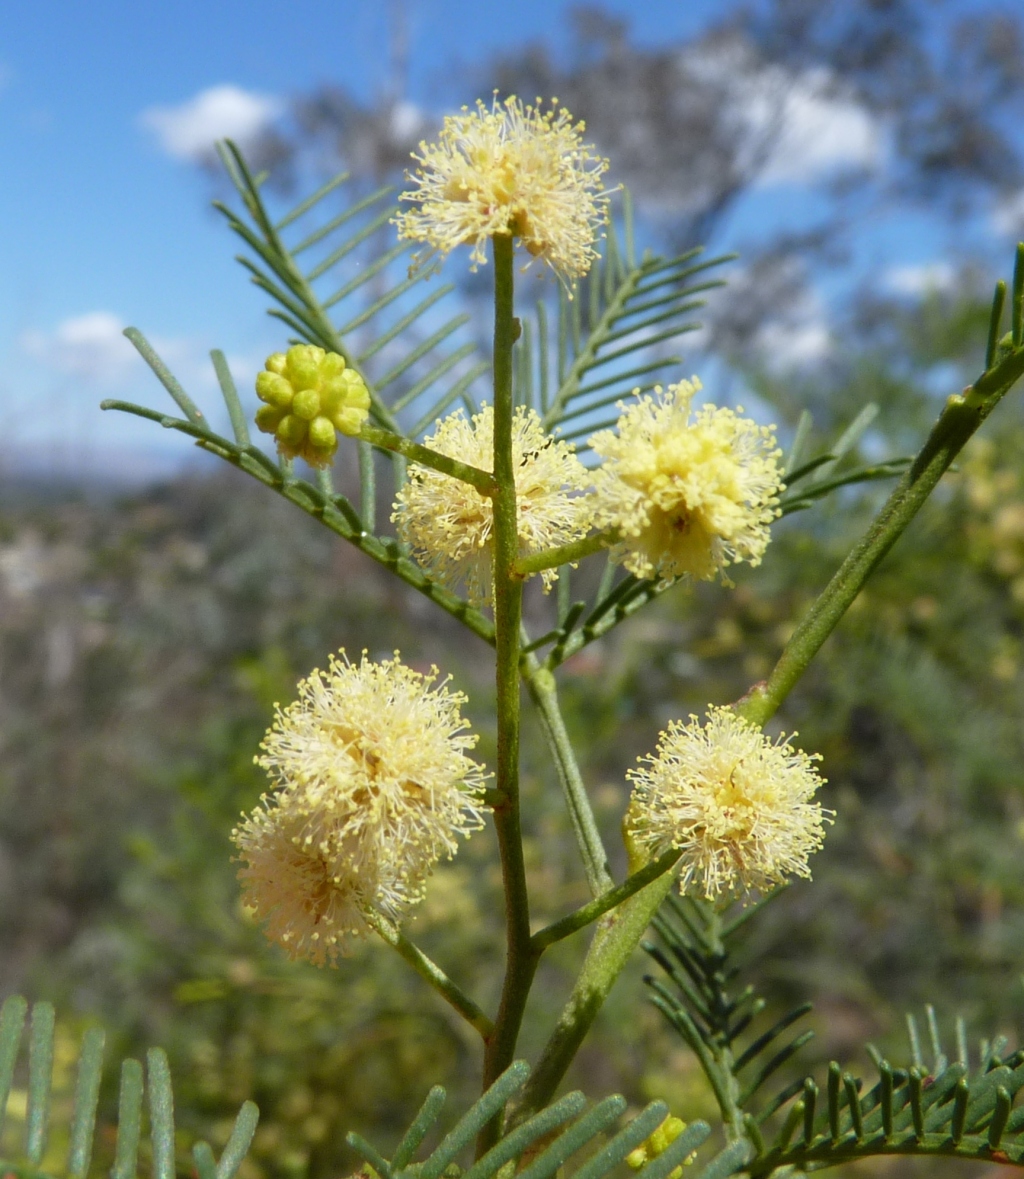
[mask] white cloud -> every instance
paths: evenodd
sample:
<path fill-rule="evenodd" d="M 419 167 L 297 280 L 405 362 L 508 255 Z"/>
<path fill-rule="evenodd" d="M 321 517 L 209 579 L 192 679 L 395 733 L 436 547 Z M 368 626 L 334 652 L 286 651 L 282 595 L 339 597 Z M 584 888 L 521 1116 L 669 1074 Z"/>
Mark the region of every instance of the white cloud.
<path fill-rule="evenodd" d="M 828 321 L 827 309 L 819 294 L 810 287 L 792 295 L 783 313 L 764 322 L 757 331 L 754 340 L 755 347 L 765 365 L 773 372 L 784 373 L 815 366 L 828 358 L 833 348 L 833 340 Z"/>
<path fill-rule="evenodd" d="M 922 264 L 895 266 L 887 270 L 882 277 L 882 287 L 894 294 L 918 297 L 928 294 L 949 292 L 953 287 L 956 279 L 956 270 L 947 262 L 939 261 Z"/>
<path fill-rule="evenodd" d="M 195 452 L 180 436 L 123 413 L 99 413 L 98 402 L 104 397 L 119 397 L 179 416 L 173 402 L 123 333 L 124 320 L 108 310 L 98 310 L 68 318 L 51 327 L 23 332 L 19 342 L 22 352 L 38 363 L 26 366 L 18 386 L 0 393 L 1 461 L 12 469 L 75 478 L 89 473 L 131 482 L 167 475 L 195 459 Z M 230 436 L 230 427 L 209 354 L 209 341 L 194 337 L 149 335 L 150 344 L 204 411 L 214 429 Z M 226 359 L 245 407 L 250 414 L 256 405 L 253 389 L 254 378 L 275 341 L 269 340 L 261 347 L 229 354 Z"/>
<path fill-rule="evenodd" d="M 869 169 L 877 167 L 882 157 L 882 133 L 878 120 L 850 94 L 837 87 L 828 70 L 816 69 L 793 74 L 776 67 L 767 67 L 755 74 L 742 88 L 747 90 L 746 117 L 753 132 L 777 136 L 758 179 L 762 186 L 807 182 L 841 169 Z"/>
<path fill-rule="evenodd" d="M 763 259 L 751 267 L 737 266 L 731 268 L 729 278 L 730 302 L 719 307 L 719 319 L 711 322 L 709 343 L 718 346 L 726 356 L 750 354 L 773 373 L 785 374 L 795 370 L 814 367 L 831 357 L 835 342 L 829 324 L 829 310 L 820 293 L 810 284 L 804 268 L 791 258 L 782 262 Z"/>
<path fill-rule="evenodd" d="M 1006 198 L 997 204 L 992 214 L 992 226 L 998 233 L 1008 235 L 1019 235 L 1024 233 L 1024 190 L 1014 196 Z"/>
<path fill-rule="evenodd" d="M 51 333 L 33 330 L 24 334 L 21 341 L 26 352 L 60 373 L 104 384 L 115 384 L 124 379 L 138 363 L 138 354 L 122 333 L 125 325 L 119 317 L 107 311 L 96 311 L 62 321 Z"/>
<path fill-rule="evenodd" d="M 832 348 L 832 336 L 824 319 L 809 318 L 801 322 L 771 322 L 762 327 L 757 336 L 757 345 L 766 364 L 774 371 L 787 371 L 817 364 L 826 359 Z"/>
<path fill-rule="evenodd" d="M 232 138 L 243 148 L 250 143 L 285 110 L 283 101 L 275 96 L 251 92 L 229 84 L 222 84 L 205 90 L 178 106 L 149 108 L 140 114 L 140 123 L 155 134 L 163 150 L 173 157 L 192 162 L 208 159 L 219 139 Z"/>
<path fill-rule="evenodd" d="M 427 124 L 427 120 L 423 112 L 418 106 L 411 102 L 403 100 L 396 103 L 390 111 L 390 132 L 397 141 L 415 140 L 421 135 Z"/>
<path fill-rule="evenodd" d="M 877 168 L 884 158 L 884 126 L 829 69 L 820 67 L 798 71 L 764 63 L 749 44 L 739 39 L 728 39 L 684 51 L 681 62 L 686 73 L 716 92 L 744 145 L 739 164 L 756 171 L 759 186 L 806 183 L 840 170 Z"/>
<path fill-rule="evenodd" d="M 25 353 L 39 361 L 50 373 L 99 386 L 108 392 L 112 390 L 140 392 L 140 382 L 148 376 L 148 369 L 133 345 L 123 334 L 125 321 L 109 311 L 100 310 L 65 319 L 50 331 L 34 329 L 22 334 L 21 345 Z M 187 389 L 195 390 L 197 394 L 217 393 L 217 384 L 207 346 L 195 338 L 150 336 L 151 345 Z M 266 355 L 265 351 L 259 354 L 233 354 L 226 357 L 237 386 L 244 396 L 251 387 Z"/>

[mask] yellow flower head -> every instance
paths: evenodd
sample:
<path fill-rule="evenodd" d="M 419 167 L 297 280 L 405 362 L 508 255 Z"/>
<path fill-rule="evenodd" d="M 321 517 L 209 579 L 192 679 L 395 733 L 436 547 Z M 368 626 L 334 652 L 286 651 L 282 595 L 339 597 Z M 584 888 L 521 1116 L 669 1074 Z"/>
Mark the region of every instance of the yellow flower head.
<path fill-rule="evenodd" d="M 248 866 L 241 871 L 249 902 L 277 940 L 274 912 L 291 914 L 287 927 L 301 925 L 294 913 L 311 911 L 319 922 L 329 908 L 340 935 L 361 928 L 354 914 L 372 907 L 393 918 L 422 897 L 424 883 L 439 858 L 455 854 L 458 837 L 481 827 L 483 769 L 465 754 L 476 744 L 459 710 L 466 697 L 436 684 L 436 668 L 425 676 L 395 660 L 350 664 L 343 652 L 341 659 L 332 657 L 326 673 L 316 670 L 298 685 L 298 700 L 278 713 L 257 759 L 278 788 L 232 835 Z M 292 891 L 294 900 L 269 903 Z"/>
<path fill-rule="evenodd" d="M 328 466 L 337 448 L 337 432 L 357 436 L 367 418 L 370 404 L 369 392 L 361 376 L 347 365 L 342 355 L 311 345 L 295 345 L 285 353 L 272 354 L 256 379 L 256 391 L 263 404 L 256 413 L 256 424 L 261 431 L 275 435 L 279 452 L 289 458 L 300 457 L 316 468 Z"/>
<path fill-rule="evenodd" d="M 411 467 L 408 481 L 398 495 L 392 519 L 402 540 L 410 546 L 418 560 L 437 578 L 453 588 L 464 582 L 471 601 L 485 604 L 491 597 L 493 502 L 470 485 L 425 467 Z M 517 407 L 512 425 L 512 453 L 515 472 L 520 557 L 530 555 L 582 538 L 589 531 L 591 516 L 589 497 L 574 494 L 588 488 L 591 479 L 570 444 L 547 435 L 535 410 Z M 469 421 L 461 410 L 438 422 L 426 446 L 489 472 L 493 466 L 493 407 L 486 406 Z M 545 591 L 558 579 L 556 569 L 542 572 Z"/>
<path fill-rule="evenodd" d="M 740 561 L 759 564 L 770 538 L 769 525 L 776 516 L 781 477 L 774 427 L 763 427 L 733 411 L 706 405 L 693 415 L 691 401 L 701 386 L 697 378 L 656 390 L 656 398 L 645 396 L 624 410 L 615 431 L 603 430 L 591 437 L 589 445 L 605 461 L 595 474 L 595 524 L 618 530 L 622 541 L 611 552 L 632 574 L 646 578 L 688 575 L 710 581 L 728 564 Z"/>
<path fill-rule="evenodd" d="M 368 929 L 363 913 L 376 901 L 378 882 L 370 871 L 353 872 L 347 860 L 338 857 L 336 848 L 304 807 L 287 798 L 284 805 L 256 807 L 232 834 L 244 865 L 238 873 L 243 889 L 243 903 L 265 922 L 265 933 L 293 959 L 307 959 L 321 967 L 345 952 L 348 939 L 365 936 Z"/>
<path fill-rule="evenodd" d="M 586 273 L 597 256 L 594 246 L 599 227 L 607 222 L 607 196 L 602 194 L 601 178 L 609 163 L 581 141 L 584 123 L 573 123 L 570 115 L 554 101 L 550 111 L 527 105 L 514 96 L 500 103 L 495 96 L 490 109 L 478 100 L 475 111 L 464 107 L 460 114 L 446 117 L 437 144 L 420 143 L 420 153 L 412 156 L 419 166 L 408 178 L 414 187 L 401 198 L 419 205 L 396 218 L 400 237 L 428 245 L 427 257 L 444 256 L 463 243 L 472 244 L 472 270 L 486 261 L 485 244 L 494 234 L 510 234 L 521 239 L 531 255 L 542 258 L 565 280 L 572 281 Z"/>
<path fill-rule="evenodd" d="M 821 846 L 829 814 L 811 797 L 823 782 L 813 763 L 818 758 L 793 748 L 783 737 L 773 744 L 758 728 L 725 708 L 710 707 L 705 725 L 692 715 L 688 724 L 673 721 L 661 735 L 656 754 L 641 760 L 641 768 L 627 772 L 634 788 L 625 820 L 626 837 L 634 850 L 651 860 L 674 848 L 681 851 L 680 891 L 685 892 L 694 881 L 708 900 L 728 891 L 765 890 L 793 875 L 809 878 L 808 856 Z"/>

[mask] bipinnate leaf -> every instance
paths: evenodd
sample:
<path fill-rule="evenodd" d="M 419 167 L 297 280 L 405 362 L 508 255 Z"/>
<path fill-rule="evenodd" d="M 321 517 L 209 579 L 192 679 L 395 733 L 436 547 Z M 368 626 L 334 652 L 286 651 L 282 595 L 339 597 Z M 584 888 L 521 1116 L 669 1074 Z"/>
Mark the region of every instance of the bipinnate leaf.
<path fill-rule="evenodd" d="M 552 1179 L 580 1153 L 587 1160 L 567 1173 L 571 1179 L 603 1179 L 663 1122 L 669 1111 L 663 1102 L 653 1102 L 617 1132 L 611 1133 L 627 1107 L 623 1097 L 611 1096 L 589 1107 L 583 1094 L 575 1091 L 516 1125 L 465 1171 L 461 1179 L 491 1179 L 512 1162 L 530 1160 L 517 1173 L 520 1179 Z M 499 1116 L 523 1086 L 531 1071 L 525 1062 L 517 1061 L 468 1109 L 439 1144 L 423 1161 L 414 1161 L 415 1145 L 421 1143 L 443 1110 L 444 1090 L 435 1086 L 390 1161 L 377 1148 L 357 1135 L 348 1135 L 349 1145 L 382 1176 L 392 1179 L 437 1179 L 465 1153 L 482 1128 Z M 659 1156 L 643 1167 L 642 1179 L 665 1179 L 707 1139 L 711 1130 L 703 1121 L 695 1121 Z M 594 1150 L 596 1139 L 610 1132 L 611 1136 Z"/>
<path fill-rule="evenodd" d="M 34 1005 L 29 1018 L 28 1074 L 22 1154 L 0 1159 L 2 1171 L 30 1179 L 86 1179 L 92 1164 L 103 1063 L 104 1033 L 98 1027 L 86 1030 L 78 1057 L 73 1104 L 67 1134 L 54 1134 L 52 1103 L 55 1019 L 53 1006 L 42 1001 Z M 144 1085 L 142 1065 L 130 1059 L 122 1064 L 115 1155 L 111 1179 L 135 1179 L 140 1145 L 144 1092 L 148 1090 L 154 1179 L 174 1179 L 176 1172 L 173 1092 L 166 1054 L 155 1048 L 148 1055 L 148 1079 Z M 206 1142 L 197 1143 L 193 1151 L 201 1179 L 234 1179 L 248 1151 L 258 1120 L 258 1108 L 251 1102 L 244 1103 L 219 1162 Z M 19 995 L 7 999 L 0 1010 L 0 1130 L 7 1115 L 15 1068 L 22 1044 L 28 1005 Z M 67 1138 L 68 1146 L 64 1160 L 52 1157 L 46 1146 L 50 1138 Z"/>

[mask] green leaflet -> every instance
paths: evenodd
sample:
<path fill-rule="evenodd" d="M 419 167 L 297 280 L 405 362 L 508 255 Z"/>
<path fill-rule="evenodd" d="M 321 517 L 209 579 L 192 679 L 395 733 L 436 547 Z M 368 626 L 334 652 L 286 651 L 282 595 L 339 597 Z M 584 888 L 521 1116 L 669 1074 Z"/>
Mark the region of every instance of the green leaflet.
<path fill-rule="evenodd" d="M 810 1004 L 799 1005 L 755 1036 L 750 1032 L 765 1005 L 750 986 L 731 993 L 726 982 L 735 976 L 730 953 L 732 936 L 774 893 L 727 924 L 711 904 L 691 898 L 670 897 L 653 923 L 662 943 L 644 945 L 670 981 L 648 978 L 653 1000 L 698 1058 L 720 1103 L 724 1119 L 747 1149 L 735 1144 L 709 1163 L 704 1175 L 720 1178 L 742 1171 L 754 1177 L 767 1176 L 781 1166 L 807 1171 L 883 1154 L 943 1156 L 993 1160 L 1024 1166 L 1024 1109 L 1013 1110 L 1013 1099 L 1024 1086 L 1024 1049 L 1002 1060 L 1006 1039 L 979 1044 L 977 1068 L 971 1071 L 962 1021 L 957 1020 L 955 1061 L 944 1052 L 934 1008 L 926 1008 L 929 1055 L 923 1052 L 915 1018 L 907 1016 L 911 1062 L 901 1067 L 891 1065 L 871 1044 L 866 1049 L 876 1064 L 878 1079 L 872 1086 L 832 1061 L 823 1087 L 810 1076 L 795 1082 L 769 1098 L 762 1097 L 762 1085 L 812 1037 L 809 1030 L 793 1035 L 788 1030 L 810 1010 Z"/>
<path fill-rule="evenodd" d="M 656 1129 L 669 1113 L 663 1102 L 653 1102 L 614 1135 L 612 1129 L 627 1107 L 623 1097 L 611 1096 L 590 1107 L 582 1093 L 573 1092 L 538 1113 L 502 1137 L 464 1173 L 463 1179 L 491 1179 L 510 1163 L 526 1156 L 532 1159 L 520 1173 L 525 1179 L 552 1179 L 577 1153 L 584 1152 L 584 1160 L 569 1172 L 572 1179 L 602 1179 L 623 1161 L 625 1156 Z M 359 1135 L 349 1134 L 347 1143 L 385 1179 L 438 1179 L 469 1146 L 480 1131 L 513 1100 L 529 1076 L 529 1065 L 518 1060 L 468 1109 L 437 1147 L 420 1162 L 413 1161 L 414 1154 L 443 1110 L 445 1095 L 443 1088 L 434 1087 L 390 1161 Z M 693 1122 L 660 1157 L 647 1164 L 641 1173 L 644 1179 L 664 1179 L 709 1137 L 710 1129 L 703 1121 Z M 594 1150 L 600 1135 L 612 1134 Z M 535 1144 L 544 1148 L 533 1158 Z"/>
<path fill-rule="evenodd" d="M 532 323 L 526 319 L 517 349 L 516 402 L 535 406 L 547 427 L 586 449 L 586 438 L 603 425 L 615 424 L 615 404 L 640 389 L 644 392 L 681 362 L 681 357 L 667 353 L 664 346 L 701 327 L 689 314 L 704 305 L 703 292 L 723 286 L 725 281 L 705 274 L 733 258 L 733 254 L 702 260 L 699 248 L 667 260 L 648 252 L 637 262 L 633 248 L 634 229 L 631 202 L 626 192 L 623 203 L 622 227 L 626 245 L 623 250 L 614 222 L 609 224 L 603 253 L 571 298 L 561 289 L 553 338 L 549 327 L 547 306 L 538 303 Z M 596 414 L 606 409 L 607 422 Z"/>
<path fill-rule="evenodd" d="M 173 1179 L 175 1172 L 173 1095 L 166 1055 L 160 1048 L 148 1052 L 148 1083 L 144 1085 L 142 1064 L 130 1059 L 122 1064 L 118 1123 L 112 1179 L 135 1179 L 141 1135 L 141 1117 L 144 1093 L 148 1092 L 154 1179 Z M 50 1104 L 53 1074 L 55 1012 L 50 1004 L 43 1002 L 34 1005 L 29 1022 L 28 1085 L 23 1153 L 0 1160 L 0 1168 L 25 1178 L 40 1176 L 52 1123 Z M 77 1076 L 66 1160 L 57 1174 L 72 1179 L 86 1179 L 92 1159 L 104 1050 L 104 1033 L 96 1027 L 86 1031 L 77 1064 Z M 219 1163 L 205 1141 L 192 1148 L 201 1179 L 233 1179 L 249 1148 L 258 1120 L 258 1108 L 250 1101 L 243 1104 Z M 25 1029 L 28 1004 L 18 995 L 6 1000 L 0 1013 L 0 1131 L 7 1115 L 13 1075 Z"/>
<path fill-rule="evenodd" d="M 212 431 L 206 419 L 138 330 L 130 327 L 125 332 L 180 407 L 188 406 L 186 419 L 172 417 L 146 407 L 118 400 L 102 401 L 101 408 L 129 413 L 146 419 L 195 439 L 198 445 L 228 461 L 277 492 L 421 592 L 487 642 L 493 642 L 493 624 L 483 613 L 469 606 L 466 601 L 435 582 L 402 552 L 394 538 L 374 536 L 371 521 L 359 513 L 344 495 L 335 494 L 328 470 L 318 472 L 316 486 L 294 476 L 290 463 L 276 462 L 257 446 L 242 441 L 236 428 L 236 442 Z M 214 364 L 228 410 L 234 421 L 234 385 L 221 353 L 214 353 Z M 364 463 L 368 482 L 373 467 Z"/>
<path fill-rule="evenodd" d="M 867 429 L 878 415 L 879 406 L 870 402 L 856 416 L 826 452 L 805 461 L 804 454 L 812 423 L 811 416 L 805 409 L 799 420 L 790 452 L 785 464 L 784 489 L 779 505 L 781 516 L 812 507 L 815 503 L 839 487 L 897 477 L 913 462 L 911 457 L 898 457 L 874 464 L 866 464 L 841 470 L 842 462 L 854 451 Z"/>
<path fill-rule="evenodd" d="M 237 147 L 228 140 L 220 153 L 224 166 L 241 199 L 244 210 L 237 212 L 217 201 L 216 206 L 249 250 L 239 259 L 257 285 L 274 300 L 270 313 L 294 331 L 295 339 L 338 352 L 363 376 L 371 395 L 374 418 L 389 429 L 402 433 L 398 415 L 407 407 L 415 407 L 415 418 L 430 424 L 450 401 L 446 380 L 454 380 L 471 406 L 471 386 L 488 368 L 475 343 L 462 331 L 469 318 L 467 314 L 450 315 L 439 305 L 455 289 L 453 284 L 424 284 L 430 273 L 422 269 L 395 280 L 395 265 L 412 252 L 408 243 L 397 243 L 390 223 L 396 212 L 393 187 L 387 186 L 353 201 L 339 213 L 317 224 L 325 199 L 343 192 L 349 176 L 339 174 L 274 224 L 262 198 L 258 178 L 253 177 Z"/>

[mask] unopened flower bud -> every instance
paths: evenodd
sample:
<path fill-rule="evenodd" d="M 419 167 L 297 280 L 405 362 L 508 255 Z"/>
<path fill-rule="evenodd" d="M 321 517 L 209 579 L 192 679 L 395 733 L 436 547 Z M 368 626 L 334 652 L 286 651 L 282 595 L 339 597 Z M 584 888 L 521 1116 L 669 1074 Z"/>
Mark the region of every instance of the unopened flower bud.
<path fill-rule="evenodd" d="M 269 404 L 264 404 L 256 411 L 255 420 L 258 429 L 265 433 L 275 433 L 280 422 L 285 415 L 285 411 Z"/>
<path fill-rule="evenodd" d="M 314 419 L 320 412 L 321 405 L 320 396 L 315 388 L 306 388 L 295 394 L 292 403 L 292 412 L 297 416 L 307 421 Z"/>
<path fill-rule="evenodd" d="M 308 429 L 308 435 L 311 447 L 327 452 L 333 452 L 337 444 L 336 434 L 334 425 L 326 418 L 322 416 L 317 416 L 310 423 Z"/>
<path fill-rule="evenodd" d="M 347 367 L 343 356 L 312 345 L 295 345 L 286 352 L 270 355 L 256 381 L 256 391 L 263 404 L 256 413 L 256 425 L 263 432 L 275 435 L 279 452 L 286 457 L 301 457 L 312 466 L 327 466 L 337 448 L 337 432 L 357 437 L 368 414 L 371 398 L 361 375 Z"/>
<path fill-rule="evenodd" d="M 650 1136 L 626 1157 L 626 1161 L 631 1169 L 639 1170 L 659 1156 L 677 1139 L 686 1127 L 686 1122 L 670 1114 Z M 682 1165 L 672 1171 L 667 1179 L 679 1179 L 682 1174 L 682 1166 L 692 1164 L 695 1157 L 695 1151 L 685 1159 Z"/>
<path fill-rule="evenodd" d="M 300 418 L 292 414 L 286 414 L 281 420 L 277 428 L 276 434 L 280 448 L 290 447 L 297 451 L 301 446 L 307 433 L 306 423 Z"/>
<path fill-rule="evenodd" d="M 320 362 L 325 355 L 324 351 L 311 345 L 296 345 L 287 352 L 287 376 L 296 390 L 316 387 L 319 374 Z"/>
<path fill-rule="evenodd" d="M 289 381 L 277 373 L 269 371 L 264 371 L 257 374 L 256 385 L 257 393 L 261 400 L 271 406 L 285 408 L 290 405 L 294 392 Z"/>

